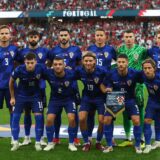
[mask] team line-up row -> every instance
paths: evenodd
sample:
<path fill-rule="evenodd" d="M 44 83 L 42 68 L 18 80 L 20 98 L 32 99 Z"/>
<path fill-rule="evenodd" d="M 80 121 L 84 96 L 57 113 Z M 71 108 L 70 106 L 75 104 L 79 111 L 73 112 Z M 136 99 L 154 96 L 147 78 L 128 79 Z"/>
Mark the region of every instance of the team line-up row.
<path fill-rule="evenodd" d="M 132 31 L 125 31 L 124 36 L 125 44 L 118 48 L 117 54 L 114 48 L 106 44 L 106 36 L 102 28 L 95 31 L 95 44 L 89 47 L 87 52 L 82 56 L 80 49 L 75 46 L 71 46 L 69 42 L 69 31 L 65 29 L 60 30 L 59 35 L 59 40 L 60 44 L 48 52 L 47 49 L 38 46 L 39 37 L 39 33 L 31 30 L 28 34 L 28 47 L 18 51 L 15 46 L 9 44 L 10 38 L 10 32 L 8 26 L 1 26 L 0 31 L 0 53 L 1 69 L 0 73 L 2 82 L 0 87 L 1 95 L 1 108 L 3 105 L 3 97 L 5 97 L 11 114 L 11 125 L 13 140 L 13 147 L 10 149 L 13 151 L 19 148 L 18 138 L 19 130 L 19 122 L 21 113 L 25 108 L 25 132 L 26 136 L 22 145 L 30 144 L 30 140 L 29 135 L 31 123 L 31 116 L 26 112 L 32 108 L 35 116 L 36 124 L 36 142 L 35 146 L 36 150 L 42 150 L 41 144 L 42 140 L 44 124 L 44 119 L 42 113 L 45 102 L 45 78 L 49 81 L 51 89 L 51 96 L 48 107 L 46 128 L 48 143 L 44 150 L 51 150 L 59 140 L 59 135 L 60 117 L 59 118 L 63 106 L 67 113 L 69 121 L 69 126 L 68 130 L 69 134 L 69 150 L 73 151 L 77 150 L 74 140 L 77 140 L 77 105 L 80 104 L 79 119 L 80 127 L 84 143 L 82 150 L 89 151 L 91 146 L 89 139 L 92 135 L 92 131 L 94 126 L 94 111 L 98 110 L 98 118 L 99 124 L 96 143 L 96 148 L 106 153 L 112 151 L 113 124 L 112 117 L 105 109 L 105 93 L 113 91 L 126 91 L 125 100 L 125 106 L 126 110 L 124 113 L 125 122 L 129 122 L 128 115 L 132 120 L 134 125 L 135 145 L 136 153 L 142 153 L 140 146 L 142 129 L 139 116 L 143 118 L 143 93 L 143 85 L 136 85 L 136 83 L 143 83 L 148 84 L 149 98 L 148 103 L 154 103 L 158 106 L 157 95 L 159 90 L 158 77 L 155 71 L 159 66 L 158 46 L 154 46 L 148 51 L 144 48 L 135 44 L 135 37 Z M 146 146 L 143 153 L 148 153 L 152 150 L 160 146 L 159 140 L 159 128 L 158 117 L 155 121 L 156 140 L 153 146 L 150 145 L 151 126 L 151 122 L 158 108 L 153 108 L 152 105 L 147 105 L 149 115 L 145 114 L 144 133 Z M 75 80 L 80 79 L 84 84 L 84 88 L 81 101 L 79 97 L 77 84 Z M 125 129 L 127 139 L 122 146 L 129 145 L 133 142 L 130 141 L 130 130 Z M 110 72 L 112 58 L 117 60 L 117 68 Z M 143 64 L 144 74 L 133 69 L 141 70 L 142 62 L 149 56 L 155 60 L 155 62 L 147 59 Z M 15 60 L 26 64 L 17 67 L 13 73 L 13 64 Z M 103 147 L 100 142 L 103 136 L 103 132 L 106 138 L 107 147 Z M 47 69 L 38 63 L 46 63 L 52 65 L 52 69 Z M 14 81 L 19 78 L 18 88 L 14 89 Z M 159 39 L 159 33 L 156 34 L 157 44 Z M 52 140 L 54 131 L 55 135 L 54 143 Z M 82 58 L 82 66 L 76 67 L 80 64 Z M 152 84 L 151 80 L 155 80 L 156 77 L 156 81 Z M 69 69 L 65 69 L 65 64 Z M 55 118 L 58 123 L 54 123 Z M 132 68 L 128 70 L 128 66 Z M 135 87 L 136 89 L 136 97 L 135 94 Z M 13 114 L 11 113 L 14 107 Z M 116 58 L 118 53 L 120 55 Z M 146 130 L 147 136 L 145 135 Z M 10 79 L 11 72 L 12 75 Z"/>

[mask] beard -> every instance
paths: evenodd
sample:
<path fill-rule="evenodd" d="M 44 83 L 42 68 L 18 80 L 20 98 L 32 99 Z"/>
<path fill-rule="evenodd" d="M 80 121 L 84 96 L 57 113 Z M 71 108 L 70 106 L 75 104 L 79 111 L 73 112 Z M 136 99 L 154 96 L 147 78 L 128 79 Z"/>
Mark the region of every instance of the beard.
<path fill-rule="evenodd" d="M 39 43 L 35 41 L 30 42 L 28 43 L 33 47 L 34 47 Z"/>
<path fill-rule="evenodd" d="M 69 41 L 64 39 L 60 41 L 61 44 L 66 45 L 68 42 Z"/>

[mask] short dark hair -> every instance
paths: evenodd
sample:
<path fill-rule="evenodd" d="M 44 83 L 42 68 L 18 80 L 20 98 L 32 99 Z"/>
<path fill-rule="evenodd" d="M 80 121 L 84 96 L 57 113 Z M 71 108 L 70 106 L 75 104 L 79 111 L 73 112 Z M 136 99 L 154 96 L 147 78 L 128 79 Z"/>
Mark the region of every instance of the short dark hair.
<path fill-rule="evenodd" d="M 31 35 L 38 35 L 40 38 L 40 33 L 36 30 L 32 30 L 28 31 L 27 37 L 28 36 L 29 37 Z"/>
<path fill-rule="evenodd" d="M 69 33 L 71 32 L 69 30 L 65 28 L 61 28 L 59 31 L 59 33 L 65 31 Z"/>
<path fill-rule="evenodd" d="M 124 54 L 119 54 L 117 58 L 118 59 L 119 58 L 123 58 L 127 60 L 128 62 L 128 56 L 127 55 L 123 53 Z"/>
<path fill-rule="evenodd" d="M 157 66 L 156 68 L 156 64 L 155 61 L 151 58 L 149 58 L 145 60 L 142 62 L 142 69 L 144 65 L 144 64 L 149 63 L 150 63 L 155 70 L 156 70 Z"/>
<path fill-rule="evenodd" d="M 31 60 L 35 59 L 36 61 L 36 54 L 35 54 L 31 52 L 27 53 L 24 59 L 27 60 Z"/>
<path fill-rule="evenodd" d="M 10 27 L 6 25 L 1 25 L 0 28 L 0 30 L 4 29 L 8 29 L 10 32 Z"/>
<path fill-rule="evenodd" d="M 54 61 L 58 60 L 62 60 L 64 63 L 64 57 L 60 56 L 54 56 L 56 57 L 52 60 Z"/>
<path fill-rule="evenodd" d="M 90 51 L 87 51 L 87 52 L 83 54 L 82 59 L 84 59 L 86 57 L 91 57 L 95 59 L 96 61 L 96 54 Z"/>
<path fill-rule="evenodd" d="M 123 32 L 125 33 L 134 33 L 133 30 L 129 29 L 128 29 Z"/>

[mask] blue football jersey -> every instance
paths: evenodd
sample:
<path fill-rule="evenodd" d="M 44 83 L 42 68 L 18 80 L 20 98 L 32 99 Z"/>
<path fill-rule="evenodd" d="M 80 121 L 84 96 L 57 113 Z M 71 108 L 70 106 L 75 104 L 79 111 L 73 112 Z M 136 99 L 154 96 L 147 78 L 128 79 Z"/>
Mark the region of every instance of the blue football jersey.
<path fill-rule="evenodd" d="M 18 57 L 18 61 L 21 63 L 24 63 L 24 59 L 27 53 L 28 54 L 30 52 L 32 52 L 36 54 L 37 58 L 37 63 L 45 64 L 46 60 L 47 61 L 49 54 L 49 50 L 47 48 L 39 47 L 35 49 L 32 49 L 28 47 L 25 48 L 19 51 Z M 41 80 L 40 86 L 41 88 L 45 88 L 46 86 L 46 84 L 44 80 Z"/>
<path fill-rule="evenodd" d="M 148 91 L 149 97 L 150 99 L 154 101 L 159 103 L 160 101 L 159 97 L 160 95 L 160 78 L 159 73 L 156 73 L 155 77 L 152 79 L 148 79 L 143 73 L 143 79 L 144 83 L 146 86 Z"/>
<path fill-rule="evenodd" d="M 97 47 L 94 43 L 94 45 L 89 46 L 87 50 L 90 51 L 94 52 L 96 55 L 97 61 L 97 65 L 102 67 L 107 70 L 110 70 L 111 69 L 111 65 L 112 59 L 116 60 L 116 53 L 115 49 L 111 46 L 110 45 L 106 45 L 103 47 Z"/>
<path fill-rule="evenodd" d="M 40 96 L 40 80 L 42 77 L 43 79 L 46 72 L 46 70 L 45 65 L 41 64 L 36 64 L 35 69 L 33 72 L 28 72 L 25 65 L 21 65 L 19 66 L 13 71 L 12 76 L 12 77 L 14 80 L 19 79 L 18 85 L 16 90 L 17 95 L 25 97 L 35 97 Z"/>
<path fill-rule="evenodd" d="M 108 73 L 103 82 L 104 85 L 109 88 L 113 88 L 113 91 L 120 91 L 125 92 L 125 99 L 127 100 L 135 98 L 135 91 L 136 83 L 142 83 L 142 77 L 141 79 L 142 72 L 134 70 L 129 68 L 128 71 L 127 75 L 125 76 L 123 76 L 119 75 L 118 70 L 116 69 L 111 70 L 110 73 Z"/>
<path fill-rule="evenodd" d="M 0 47 L 0 89 L 4 89 L 9 88 L 9 80 L 12 72 L 14 68 L 14 61 L 16 60 L 17 56 L 17 51 L 18 51 L 17 47 L 13 45 L 9 45 L 8 47 Z"/>
<path fill-rule="evenodd" d="M 53 60 L 56 56 L 62 56 L 64 59 L 66 66 L 68 66 L 72 68 L 73 70 L 81 60 L 82 54 L 82 53 L 79 47 L 77 46 L 73 46 L 71 45 L 67 48 L 61 48 L 60 45 L 55 46 L 54 48 L 50 50 L 49 57 L 49 58 L 52 62 Z"/>
<path fill-rule="evenodd" d="M 105 95 L 101 92 L 100 88 L 100 84 L 102 83 L 106 73 L 105 70 L 104 70 L 98 66 L 96 66 L 95 70 L 91 73 L 87 73 L 85 69 L 83 68 L 85 67 L 79 66 L 81 67 L 77 67 L 75 71 L 75 78 L 81 80 L 83 82 L 84 86 L 83 92 L 82 93 L 82 97 L 94 98 L 98 97 L 102 97 Z"/>
<path fill-rule="evenodd" d="M 151 48 L 147 50 L 148 56 L 154 60 L 156 62 L 157 66 L 157 70 L 160 71 L 160 47 L 156 46 L 152 46 Z"/>
<path fill-rule="evenodd" d="M 49 83 L 51 88 L 50 100 L 54 100 L 55 104 L 57 101 L 57 103 L 61 103 L 62 101 L 66 101 L 72 99 L 74 92 L 73 94 L 73 89 L 72 84 L 73 86 L 74 78 L 73 71 L 68 69 L 65 69 L 65 73 L 64 77 L 57 77 L 55 74 L 53 69 L 47 69 L 47 71 L 45 75 L 45 77 Z"/>

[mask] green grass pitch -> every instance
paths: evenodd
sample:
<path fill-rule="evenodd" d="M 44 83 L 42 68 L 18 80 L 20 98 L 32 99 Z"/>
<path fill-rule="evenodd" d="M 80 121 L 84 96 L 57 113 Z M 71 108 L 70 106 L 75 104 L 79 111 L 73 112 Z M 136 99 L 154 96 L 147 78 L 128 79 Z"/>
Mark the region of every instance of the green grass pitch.
<path fill-rule="evenodd" d="M 10 138 L 0 138 L 0 159 L 3 160 L 34 160 L 32 159 L 39 160 L 89 160 L 150 160 L 154 159 L 155 160 L 159 160 L 160 158 L 160 150 L 158 149 L 151 152 L 151 153 L 147 155 L 141 154 L 143 155 L 137 155 L 134 150 L 134 146 L 125 148 L 115 147 L 113 152 L 106 154 L 96 150 L 95 147 L 95 141 L 93 144 L 90 152 L 86 153 L 85 153 L 81 151 L 81 147 L 78 147 L 78 151 L 73 153 L 68 150 L 68 140 L 66 139 L 62 139 L 62 143 L 59 145 L 57 145 L 53 151 L 47 152 L 41 151 L 43 152 L 36 152 L 34 148 L 34 139 L 32 139 L 32 144 L 28 146 L 22 147 L 17 151 L 15 152 L 10 152 L 11 145 L 10 144 Z M 9 124 L 9 116 L 8 111 L 4 106 L 4 110 L 0 110 L 0 124 Z M 122 124 L 122 117 L 123 116 L 119 115 L 116 120 L 115 124 Z M 67 124 L 67 120 L 66 115 L 67 114 L 63 113 L 62 118 L 63 124 Z M 49 93 L 50 91 L 48 86 L 47 89 L 47 96 L 49 100 Z M 115 140 L 119 143 L 123 140 Z M 81 89 L 83 84 L 79 84 Z M 103 144 L 105 145 L 105 140 L 103 140 Z M 21 120 L 21 123 L 23 123 L 23 120 Z M 146 91 L 145 94 L 147 94 Z M 21 138 L 20 141 L 22 140 Z"/>

